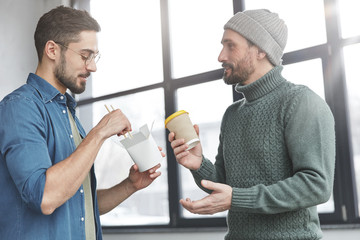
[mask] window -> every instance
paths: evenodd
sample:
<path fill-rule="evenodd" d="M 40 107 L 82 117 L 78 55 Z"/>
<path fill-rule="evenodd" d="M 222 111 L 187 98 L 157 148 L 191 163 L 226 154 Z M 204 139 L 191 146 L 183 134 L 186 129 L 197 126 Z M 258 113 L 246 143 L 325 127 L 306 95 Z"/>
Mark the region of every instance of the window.
<path fill-rule="evenodd" d="M 283 76 L 294 83 L 306 85 L 328 102 L 336 122 L 337 151 L 336 172 L 333 195 L 327 203 L 318 206 L 321 224 L 337 224 L 360 223 L 360 131 L 359 98 L 357 92 L 359 88 L 356 57 L 360 54 L 360 32 L 352 22 L 356 22 L 358 5 L 357 0 L 307 0 L 299 1 L 277 0 L 161 0 L 109 1 L 89 0 L 92 15 L 101 23 L 102 31 L 99 35 L 99 47 L 102 57 L 97 65 L 98 70 L 89 82 L 86 93 L 76 96 L 79 106 L 79 118 L 88 131 L 107 113 L 104 104 L 122 109 L 130 120 L 135 131 L 144 124 L 154 125 L 152 133 L 158 145 L 162 147 L 168 156 L 163 160 L 161 169 L 162 175 L 149 187 L 136 193 L 111 212 L 101 217 L 104 226 L 119 229 L 157 227 L 165 228 L 226 226 L 225 213 L 208 216 L 193 215 L 179 205 L 179 198 L 199 199 L 207 195 L 196 186 L 189 171 L 177 163 L 167 140 L 167 132 L 164 127 L 164 118 L 179 110 L 188 110 L 192 122 L 200 125 L 200 136 L 206 156 L 211 160 L 215 160 L 221 119 L 226 109 L 239 95 L 221 80 L 223 71 L 217 59 L 221 49 L 223 26 L 233 13 L 247 9 L 266 8 L 278 13 L 286 22 L 289 32 L 288 43 L 285 49 Z M 119 143 L 119 137 L 113 137 L 105 142 L 96 161 L 96 171 L 99 187 L 108 187 L 126 178 L 132 161 Z"/>
<path fill-rule="evenodd" d="M 158 145 L 163 147 L 164 152 L 166 152 L 165 129 L 163 125 L 164 119 L 164 92 L 162 88 L 158 88 L 153 90 L 145 91 L 111 99 L 97 102 L 79 107 L 80 119 L 88 119 L 85 114 L 92 112 L 92 126 L 95 126 L 107 112 L 105 104 L 109 107 L 120 108 L 131 121 L 133 132 L 138 132 L 139 128 L 146 124 L 152 129 L 152 135 Z M 150 186 L 133 195 L 126 201 L 108 213 L 101 216 L 103 226 L 141 225 L 146 225 L 169 224 L 169 219 L 167 182 L 166 159 L 163 159 L 160 170 L 163 174 L 155 180 Z M 104 143 L 95 161 L 95 168 L 99 189 L 111 187 L 125 179 L 129 175 L 129 170 L 133 163 L 131 158 L 120 142 L 123 137 L 113 136 Z"/>
<path fill-rule="evenodd" d="M 91 13 L 98 21 L 102 29 L 99 34 L 100 50 L 102 57 L 97 66 L 101 70 L 93 74 L 94 78 L 99 81 L 93 81 L 92 92 L 92 96 L 95 97 L 126 90 L 163 81 L 162 66 L 161 32 L 160 11 L 160 3 L 156 0 L 140 0 L 126 1 L 108 0 L 105 5 L 104 2 L 99 0 L 91 0 Z"/>
<path fill-rule="evenodd" d="M 360 97 L 358 91 L 360 88 L 360 84 L 358 76 L 358 57 L 360 53 L 360 43 L 344 47 L 345 72 L 349 106 L 350 123 L 351 133 L 352 148 L 353 152 L 352 153 L 355 170 L 356 182 L 357 195 L 358 201 L 358 212 L 360 208 L 360 111 L 359 113 L 360 105 Z M 360 211 L 356 214 L 360 215 Z"/>
<path fill-rule="evenodd" d="M 219 142 L 220 125 L 222 117 L 226 109 L 232 102 L 232 91 L 230 86 L 225 85 L 222 80 L 218 80 L 212 82 L 181 88 L 177 91 L 178 101 L 178 109 L 186 109 L 188 112 L 193 124 L 198 124 L 200 129 L 200 138 L 204 153 L 206 153 L 207 158 L 214 162 Z M 200 199 L 206 196 L 207 194 L 199 189 L 195 183 L 189 170 L 181 166 L 181 170 L 180 174 L 181 178 L 181 198 Z M 192 214 L 182 207 L 182 214 L 186 217 L 199 217 L 199 215 Z M 225 216 L 224 212 L 207 217 L 221 216 Z M 201 92 L 201 97 L 195 98 L 192 96 L 198 96 Z M 208 216 L 200 216 L 204 218 Z"/>
<path fill-rule="evenodd" d="M 325 100 L 324 84 L 323 79 L 322 67 L 322 63 L 321 59 L 315 59 L 291 64 L 285 66 L 282 73 L 287 80 L 292 82 L 296 84 L 300 84 L 308 86 L 312 90 Z"/>
<path fill-rule="evenodd" d="M 187 76 L 219 68 L 219 64 L 217 58 L 221 48 L 220 42 L 222 37 L 224 24 L 232 14 L 232 0 L 214 0 L 210 2 L 207 0 L 169 0 L 169 15 L 172 63 L 172 69 L 173 77 L 176 78 Z M 201 11 L 201 16 L 199 16 L 199 12 L 204 6 L 208 6 L 205 11 Z"/>
<path fill-rule="evenodd" d="M 360 21 L 360 16 L 358 12 L 358 10 L 360 7 L 360 2 L 356 0 L 340 0 L 339 2 L 338 0 L 338 5 L 340 14 L 341 32 L 343 38 L 347 38 L 356 36 L 360 35 L 360 31 L 359 28 L 355 27 L 353 23 L 358 22 Z"/>
<path fill-rule="evenodd" d="M 308 0 L 298 1 L 276 0 L 245 0 L 245 9 L 254 9 L 263 8 L 268 9 L 279 14 L 279 17 L 284 20 L 288 28 L 288 41 L 284 52 L 288 52 L 309 47 L 326 43 L 326 36 L 325 19 L 324 4 L 324 0 Z"/>

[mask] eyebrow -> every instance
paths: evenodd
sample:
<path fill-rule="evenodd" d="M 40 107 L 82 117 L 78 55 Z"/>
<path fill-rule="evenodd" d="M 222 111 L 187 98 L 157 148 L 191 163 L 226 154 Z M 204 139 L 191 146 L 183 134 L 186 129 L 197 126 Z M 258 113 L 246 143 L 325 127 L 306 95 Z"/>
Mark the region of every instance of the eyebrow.
<path fill-rule="evenodd" d="M 230 42 L 234 42 L 230 39 L 224 39 L 221 41 L 221 45 L 222 44 Z"/>
<path fill-rule="evenodd" d="M 83 52 L 87 52 L 91 54 L 92 52 L 92 54 L 96 54 L 100 52 L 99 51 L 95 52 L 93 50 L 89 49 L 82 49 L 79 51 Z"/>

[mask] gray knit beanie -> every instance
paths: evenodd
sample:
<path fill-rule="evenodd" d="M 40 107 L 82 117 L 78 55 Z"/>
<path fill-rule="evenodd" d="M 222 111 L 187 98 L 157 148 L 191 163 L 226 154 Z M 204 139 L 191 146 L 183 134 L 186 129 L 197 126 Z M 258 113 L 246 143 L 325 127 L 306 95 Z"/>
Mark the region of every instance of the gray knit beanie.
<path fill-rule="evenodd" d="M 245 38 L 252 42 L 267 54 L 269 61 L 276 66 L 277 65 L 281 65 L 282 61 L 283 52 L 287 41 L 287 33 L 288 35 L 287 27 L 282 19 L 279 18 L 278 14 L 273 13 L 266 9 L 260 9 L 256 10 L 249 10 L 242 12 L 237 13 L 225 24 L 224 29 L 230 29 L 238 33 Z"/>

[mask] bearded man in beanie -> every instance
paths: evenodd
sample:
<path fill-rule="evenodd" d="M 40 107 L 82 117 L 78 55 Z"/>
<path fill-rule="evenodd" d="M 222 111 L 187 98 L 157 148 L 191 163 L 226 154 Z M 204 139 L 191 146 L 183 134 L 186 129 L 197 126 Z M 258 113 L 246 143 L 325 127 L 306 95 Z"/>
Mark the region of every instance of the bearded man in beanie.
<path fill-rule="evenodd" d="M 190 170 L 198 186 L 210 194 L 205 198 L 195 201 L 181 199 L 180 203 L 190 212 L 198 214 L 212 214 L 229 209 L 227 219 L 228 231 L 224 239 L 260 239 L 321 239 L 322 235 L 316 205 L 326 202 L 331 196 L 334 177 L 335 155 L 335 133 L 333 116 L 327 104 L 317 95 L 306 86 L 296 85 L 283 78 L 281 60 L 287 39 L 287 27 L 277 14 L 264 9 L 240 12 L 234 15 L 225 25 L 222 41 L 223 47 L 218 59 L 224 68 L 224 80 L 226 84 L 234 84 L 237 92 L 242 93 L 244 98 L 234 103 L 227 108 L 222 120 L 218 153 L 214 164 L 203 155 L 201 144 L 188 151 L 184 139 L 176 139 L 173 131 L 169 135 L 169 140 L 179 163 Z M 199 134 L 199 127 L 195 125 L 195 129 Z"/>

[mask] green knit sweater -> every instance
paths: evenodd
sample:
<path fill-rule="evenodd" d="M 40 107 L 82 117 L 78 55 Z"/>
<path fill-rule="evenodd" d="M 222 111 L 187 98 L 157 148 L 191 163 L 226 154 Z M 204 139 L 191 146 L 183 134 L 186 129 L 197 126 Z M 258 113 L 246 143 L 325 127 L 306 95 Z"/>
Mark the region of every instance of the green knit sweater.
<path fill-rule="evenodd" d="M 215 164 L 204 157 L 200 169 L 192 172 L 195 180 L 199 186 L 202 179 L 207 179 L 217 182 L 228 184 L 233 188 L 231 208 L 227 216 L 228 232 L 224 239 L 246 239 L 250 240 L 281 239 L 318 239 L 322 237 L 316 205 L 326 202 L 331 196 L 334 176 L 335 158 L 335 136 L 333 116 L 327 104 L 317 95 L 307 87 L 290 83 L 281 76 L 282 66 L 277 66 L 260 79 L 246 86 L 236 86 L 236 90 L 244 94 L 246 100 L 236 102 L 229 106 L 224 115 L 221 126 L 220 141 Z"/>

